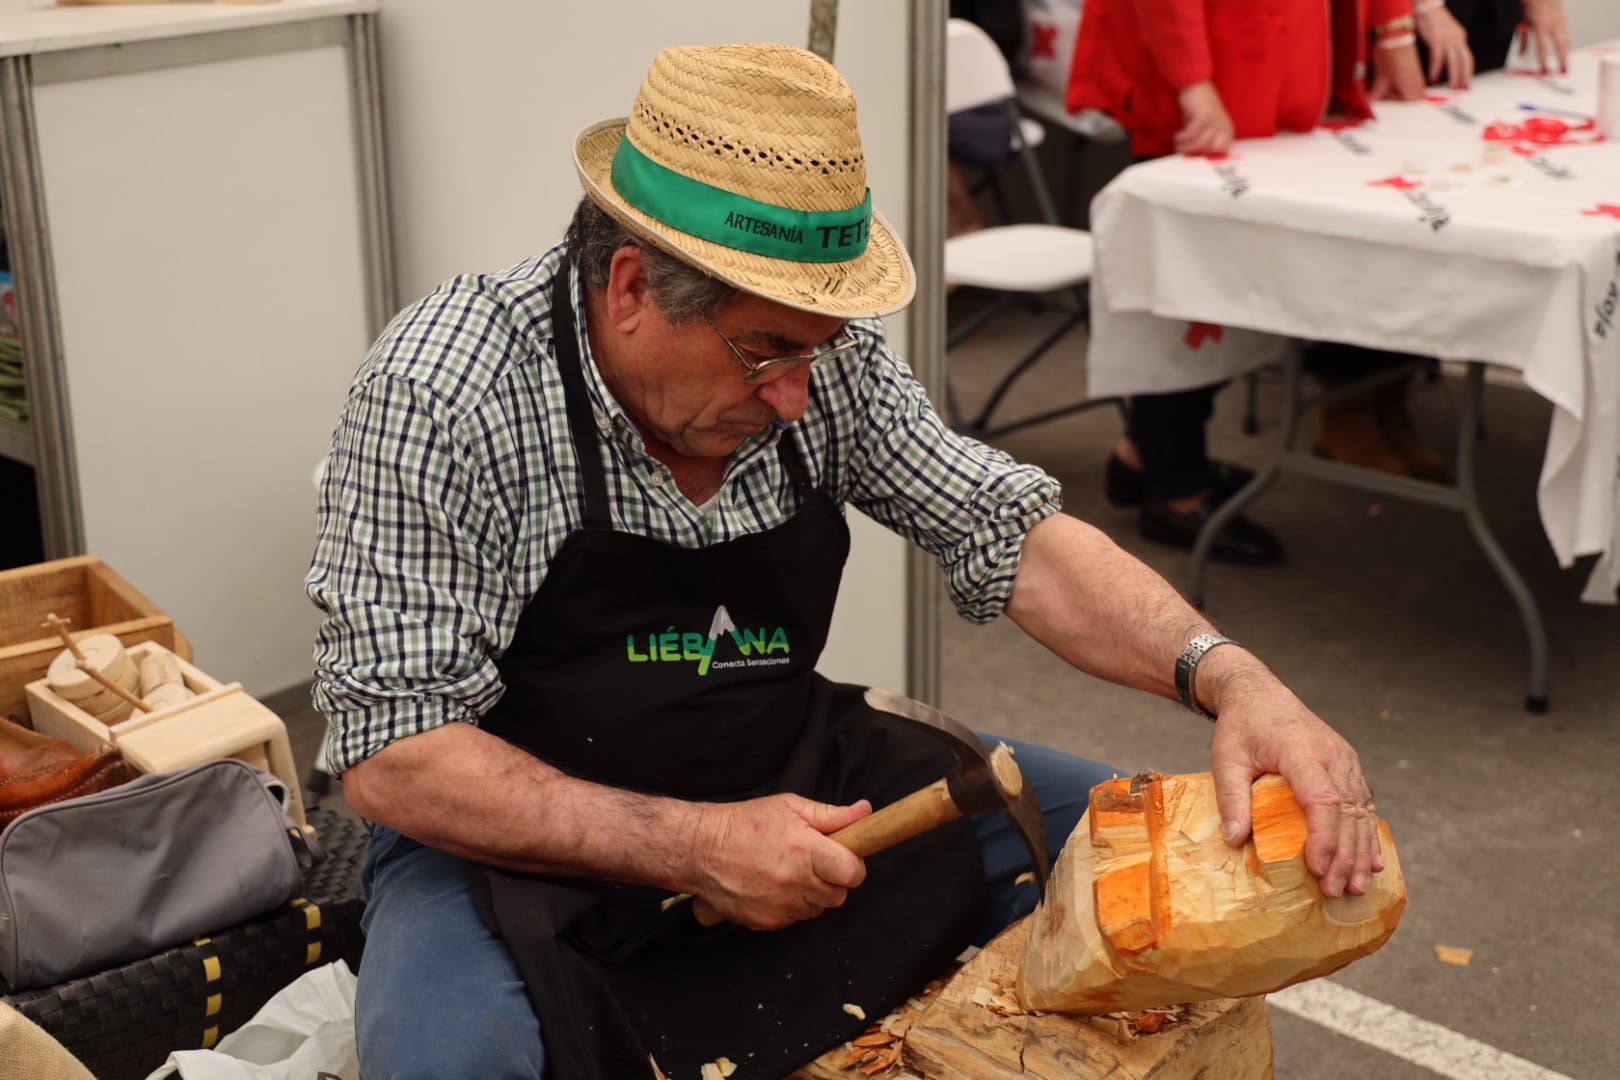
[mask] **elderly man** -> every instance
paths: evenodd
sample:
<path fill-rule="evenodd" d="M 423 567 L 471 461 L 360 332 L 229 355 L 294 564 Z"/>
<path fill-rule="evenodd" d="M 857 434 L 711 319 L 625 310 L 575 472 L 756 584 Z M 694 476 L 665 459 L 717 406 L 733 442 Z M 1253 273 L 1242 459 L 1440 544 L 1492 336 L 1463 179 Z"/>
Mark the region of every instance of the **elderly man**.
<path fill-rule="evenodd" d="M 961 950 L 1033 907 L 1026 854 L 999 816 L 955 823 L 864 860 L 826 836 L 944 773 L 950 755 L 815 673 L 849 541 L 841 507 L 851 503 L 937 557 L 959 613 L 982 622 L 1002 613 L 1081 670 L 1173 698 L 1217 720 L 1211 748 L 1229 843 L 1248 835 L 1250 781 L 1266 771 L 1286 775 L 1310 817 L 1309 863 L 1327 893 L 1362 892 L 1380 866 L 1371 798 L 1354 752 L 1249 653 L 1223 639 L 1161 579 L 1094 529 L 1059 512 L 1059 486 L 1042 472 L 947 430 L 875 321 L 911 299 L 914 273 L 899 240 L 871 206 L 851 91 L 829 64 L 785 45 L 668 49 L 657 56 L 628 117 L 588 127 L 574 146 L 585 194 L 563 245 L 501 273 L 457 278 L 396 317 L 356 377 L 332 446 L 308 591 L 323 612 L 315 701 L 331 722 L 331 761 L 352 806 L 372 824 L 357 1032 L 366 1077 L 649 1075 L 649 1057 L 678 1078 L 723 1055 L 761 1076 L 779 1076 L 860 1028 L 861 1020 L 902 1000 Z M 1105 767 L 1016 742 L 1017 761 L 1041 797 L 1053 850 L 1061 847 Z M 678 893 L 700 897 L 729 923 L 701 928 Z"/>

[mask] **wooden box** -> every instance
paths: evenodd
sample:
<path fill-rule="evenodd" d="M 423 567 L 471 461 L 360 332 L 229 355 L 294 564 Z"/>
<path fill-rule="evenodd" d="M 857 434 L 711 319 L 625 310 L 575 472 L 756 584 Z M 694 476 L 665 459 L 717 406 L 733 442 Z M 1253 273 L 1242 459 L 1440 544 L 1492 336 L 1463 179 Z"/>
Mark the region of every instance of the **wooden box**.
<path fill-rule="evenodd" d="M 0 713 L 20 723 L 27 723 L 28 707 L 24 686 L 44 676 L 51 661 L 64 647 L 59 636 L 43 625 L 51 612 L 66 620 L 75 639 L 93 633 L 114 634 L 128 646 L 151 640 L 190 660 L 191 649 L 170 618 L 111 568 L 94 556 L 80 556 L 0 571 Z"/>
<path fill-rule="evenodd" d="M 108 726 L 53 691 L 44 677 L 27 684 L 24 690 L 35 730 L 62 738 L 84 752 L 106 742 L 116 745 L 133 768 L 142 773 L 166 772 L 222 757 L 238 758 L 274 774 L 288 788 L 289 813 L 301 827 L 306 823 L 299 778 L 282 719 L 242 689 L 239 683 L 222 684 L 180 658 L 182 681 L 198 696 L 168 707 L 147 712 L 137 711 L 121 721 Z M 149 641 L 129 647 L 130 657 L 136 661 L 163 647 Z"/>

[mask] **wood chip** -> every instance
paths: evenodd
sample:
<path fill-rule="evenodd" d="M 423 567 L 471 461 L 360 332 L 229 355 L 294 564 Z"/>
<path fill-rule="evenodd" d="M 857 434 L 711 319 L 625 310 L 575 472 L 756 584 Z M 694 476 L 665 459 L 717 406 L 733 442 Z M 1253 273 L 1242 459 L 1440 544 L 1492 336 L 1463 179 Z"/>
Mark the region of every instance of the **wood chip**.
<path fill-rule="evenodd" d="M 1085 1018 L 1092 1025 L 1121 1041 L 1130 1041 L 1137 1037 L 1133 1027 L 1123 1017 L 1108 1014 L 1089 1016 Z"/>
<path fill-rule="evenodd" d="M 719 1068 L 723 1078 L 729 1078 L 737 1069 L 737 1065 L 728 1058 L 723 1056 L 716 1059 L 715 1063 Z"/>
<path fill-rule="evenodd" d="M 1460 966 L 1466 966 L 1470 964 L 1474 954 L 1471 949 L 1441 945 L 1434 945 L 1434 951 L 1436 958 L 1445 963 Z"/>
<path fill-rule="evenodd" d="M 866 1020 L 866 1015 L 863 1008 L 858 1005 L 850 1003 L 844 1003 L 842 1006 L 842 1011 L 861 1020 Z"/>
<path fill-rule="evenodd" d="M 879 1056 L 875 1061 L 863 1066 L 858 1070 L 864 1075 L 871 1076 L 879 1072 L 890 1068 L 894 1063 L 891 1059 L 886 1056 Z"/>
<path fill-rule="evenodd" d="M 1026 871 L 1015 878 L 1014 884 L 1017 885 L 1035 882 L 1035 875 L 1033 871 Z"/>
<path fill-rule="evenodd" d="M 655 1059 L 649 1053 L 649 1062 L 655 1080 L 668 1080 L 667 1076 L 663 1073 L 656 1063 Z"/>
<path fill-rule="evenodd" d="M 862 1047 L 878 1047 L 887 1046 L 895 1041 L 895 1037 L 880 1030 L 880 1031 L 862 1035 L 850 1041 L 851 1046 Z"/>
<path fill-rule="evenodd" d="M 855 1047 L 850 1049 L 839 1066 L 844 1069 L 850 1069 L 877 1056 L 877 1051 L 867 1047 Z"/>

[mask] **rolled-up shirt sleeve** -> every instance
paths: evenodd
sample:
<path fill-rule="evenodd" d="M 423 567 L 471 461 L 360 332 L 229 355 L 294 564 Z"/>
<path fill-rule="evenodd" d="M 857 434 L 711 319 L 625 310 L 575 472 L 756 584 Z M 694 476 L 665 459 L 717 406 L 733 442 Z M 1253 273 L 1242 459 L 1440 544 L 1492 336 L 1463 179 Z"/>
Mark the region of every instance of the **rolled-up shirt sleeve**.
<path fill-rule="evenodd" d="M 362 376 L 353 387 L 335 436 L 320 489 L 316 546 L 305 590 L 324 616 L 316 641 L 313 703 L 329 721 L 328 764 L 338 773 L 401 738 L 457 721 L 475 722 L 499 697 L 503 688 L 493 659 L 510 635 L 522 602 L 508 574 L 519 511 L 504 504 L 484 481 L 490 445 L 476 423 L 422 382 L 386 369 Z M 412 343 L 396 338 L 390 348 L 408 351 Z M 434 347 L 452 355 L 459 346 L 440 342 Z M 415 331 L 408 325 L 395 333 L 407 337 Z"/>
<path fill-rule="evenodd" d="M 859 510 L 930 553 L 944 571 L 947 591 L 958 614 L 974 622 L 988 622 L 1000 614 L 1009 598 L 1026 534 L 1035 524 L 1061 509 L 1061 485 L 1038 467 L 1018 463 L 1006 453 L 948 430 L 906 365 L 878 340 L 847 378 L 859 380 L 847 497 Z"/>

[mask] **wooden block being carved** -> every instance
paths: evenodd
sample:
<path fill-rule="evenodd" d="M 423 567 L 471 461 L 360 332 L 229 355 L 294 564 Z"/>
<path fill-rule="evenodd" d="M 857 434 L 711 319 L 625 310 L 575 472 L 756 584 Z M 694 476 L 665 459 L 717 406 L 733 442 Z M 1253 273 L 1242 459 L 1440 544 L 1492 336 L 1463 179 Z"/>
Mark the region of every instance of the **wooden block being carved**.
<path fill-rule="evenodd" d="M 859 1042 L 835 1049 L 794 1074 L 793 1080 L 854 1080 L 864 1074 L 897 1080 L 1061 1080 L 1106 1076 L 1113 1080 L 1264 1080 L 1272 1076 L 1272 1045 L 1268 1011 L 1263 998 L 1213 1000 L 1156 1012 L 1085 1017 L 1025 1012 L 1017 1003 L 1014 985 L 1032 920 L 1025 919 L 1008 928 L 945 982 L 933 999 L 914 1016 L 901 1015 L 900 1063 L 891 1069 Z M 879 1031 L 896 1026 L 887 1018 L 874 1026 Z"/>
<path fill-rule="evenodd" d="M 1240 849 L 1229 848 L 1222 839 L 1212 777 L 1208 773 L 1183 776 L 1148 775 L 1114 780 L 1093 788 L 1089 809 L 1066 844 L 1033 922 L 1017 983 L 1018 1000 L 1029 1009 L 1081 1014 L 1144 1009 L 1211 999 L 1261 994 L 1329 973 L 1376 950 L 1393 933 L 1405 905 L 1406 892 L 1392 837 L 1385 822 L 1377 822 L 1386 866 L 1362 896 L 1325 897 L 1305 865 L 1306 820 L 1288 784 L 1280 776 L 1263 776 L 1252 785 L 1253 837 Z"/>

